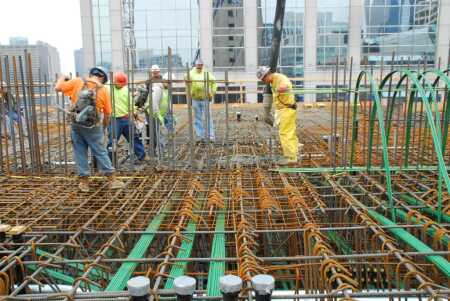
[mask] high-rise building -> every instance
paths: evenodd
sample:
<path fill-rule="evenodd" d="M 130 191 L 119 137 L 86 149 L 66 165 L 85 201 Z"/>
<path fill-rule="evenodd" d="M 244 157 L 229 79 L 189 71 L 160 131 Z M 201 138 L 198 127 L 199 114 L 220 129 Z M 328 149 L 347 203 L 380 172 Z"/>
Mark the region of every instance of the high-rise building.
<path fill-rule="evenodd" d="M 19 64 L 19 57 L 21 57 L 23 66 L 25 66 L 25 53 L 29 53 L 31 55 L 32 67 L 31 71 L 34 79 L 36 80 L 40 79 L 55 80 L 55 75 L 61 72 L 59 53 L 56 48 L 42 41 L 37 41 L 36 44 L 18 45 L 0 45 L 0 56 L 2 60 L 2 69 L 5 73 L 5 62 L 6 58 L 9 63 L 11 74 L 11 80 L 12 78 L 12 70 L 13 66 L 12 62 L 15 57 L 16 63 Z"/>
<path fill-rule="evenodd" d="M 28 45 L 28 39 L 25 37 L 10 37 L 9 40 L 9 44 L 15 46 L 23 46 Z"/>
<path fill-rule="evenodd" d="M 89 65 L 99 64 L 114 70 L 124 69 L 123 36 L 129 37 L 130 24 L 134 24 L 134 36 L 136 46 L 134 68 L 144 76 L 151 65 L 156 62 L 163 68 L 167 67 L 167 47 L 172 47 L 175 68 L 184 69 L 186 64 L 190 65 L 199 54 L 208 69 L 216 73 L 216 77 L 223 78 L 223 71 L 228 70 L 230 78 L 244 80 L 248 91 L 256 89 L 256 84 L 247 80 L 255 80 L 256 67 L 269 64 L 273 23 L 276 5 L 276 0 L 111 0 L 80 0 L 83 29 L 83 46 L 85 50 L 85 62 Z M 286 0 L 285 14 L 278 69 L 293 79 L 297 87 L 315 88 L 327 81 L 331 84 L 331 72 L 337 61 L 342 67 L 352 61 L 355 73 L 365 68 L 376 68 L 384 64 L 419 64 L 438 65 L 447 65 L 450 39 L 450 21 L 439 16 L 450 15 L 450 3 L 446 0 Z M 129 18 L 128 10 L 122 10 L 122 3 L 134 3 L 133 18 Z M 256 94 L 247 94 L 247 101 L 256 101 Z M 305 101 L 315 101 L 315 95 L 305 95 Z"/>
<path fill-rule="evenodd" d="M 83 60 L 84 62 L 83 53 L 83 49 L 78 49 L 74 51 L 75 70 L 76 74 L 81 75 L 85 74 L 87 70 L 84 69 Z"/>

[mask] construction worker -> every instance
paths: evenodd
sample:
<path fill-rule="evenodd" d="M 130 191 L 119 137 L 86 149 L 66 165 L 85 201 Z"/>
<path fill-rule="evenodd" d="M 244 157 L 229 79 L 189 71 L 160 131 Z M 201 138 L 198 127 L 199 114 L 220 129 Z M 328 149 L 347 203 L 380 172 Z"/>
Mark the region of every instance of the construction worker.
<path fill-rule="evenodd" d="M 122 135 L 124 136 L 128 143 L 130 143 L 130 134 L 129 130 L 130 128 L 129 115 L 130 101 L 128 87 L 127 88 L 128 80 L 127 75 L 121 71 L 114 74 L 113 81 L 113 100 L 114 107 L 112 111 L 112 119 L 109 128 L 109 140 L 108 147 L 109 157 L 112 158 L 112 152 L 113 138 L 115 145 Z M 137 163 L 141 163 L 145 161 L 145 150 L 143 145 L 139 136 L 135 132 L 133 139 L 134 152 L 137 158 Z M 113 137 L 113 125 L 115 125 L 115 132 Z"/>
<path fill-rule="evenodd" d="M 61 92 L 70 97 L 71 105 L 69 113 L 71 118 L 71 135 L 74 153 L 74 157 L 80 178 L 79 189 L 84 192 L 89 192 L 89 180 L 90 170 L 88 164 L 88 148 L 90 149 L 96 160 L 101 172 L 108 177 L 109 188 L 114 189 L 124 188 L 124 183 L 118 180 L 114 174 L 115 170 L 108 155 L 104 139 L 104 129 L 108 126 L 110 117 L 112 111 L 109 93 L 104 85 L 108 80 L 107 73 L 100 67 L 92 67 L 89 72 L 89 77 L 85 79 L 80 78 L 70 79 L 65 76 L 60 77 L 56 84 L 55 90 Z"/>
<path fill-rule="evenodd" d="M 258 69 L 257 74 L 257 78 L 267 84 L 271 85 L 273 97 L 273 101 L 275 108 L 275 119 L 274 126 L 278 127 L 281 146 L 283 153 L 283 158 L 278 161 L 278 165 L 285 165 L 296 164 L 298 157 L 298 140 L 296 132 L 296 119 L 297 115 L 296 110 L 296 104 L 294 96 L 292 92 L 292 83 L 285 75 L 278 73 L 272 73 L 269 67 L 263 66 Z"/>
<path fill-rule="evenodd" d="M 207 134 L 203 122 L 203 115 L 205 116 L 207 127 L 209 131 L 208 135 L 211 142 L 214 142 L 215 138 L 211 106 L 206 102 L 213 100 L 217 89 L 217 85 L 214 76 L 204 69 L 203 62 L 199 57 L 195 62 L 195 66 L 189 73 L 190 82 L 188 84 L 190 87 L 190 91 L 192 99 L 192 104 L 194 111 L 195 120 L 194 121 L 194 127 L 197 138 L 197 142 L 206 142 Z M 205 84 L 205 78 L 208 79 L 209 88 Z"/>
<path fill-rule="evenodd" d="M 16 111 L 15 106 L 15 100 L 13 96 L 7 91 L 6 83 L 2 82 L 2 84 L 0 87 L 0 113 L 2 113 L 0 116 L 1 125 L 4 126 L 6 125 L 6 131 L 2 133 L 2 137 L 7 137 L 7 138 L 11 137 L 14 127 L 14 131 L 19 124 L 19 115 Z M 16 134 L 18 131 L 13 132 Z"/>
<path fill-rule="evenodd" d="M 159 112 L 160 116 L 162 116 L 164 127 L 169 131 L 174 130 L 174 122 L 173 117 L 169 112 L 169 108 L 170 104 L 168 86 L 169 88 L 168 79 L 168 74 L 166 73 L 163 77 L 164 82 L 163 83 L 163 87 L 162 96 L 159 105 Z M 173 76 L 172 79 L 174 79 Z"/>
<path fill-rule="evenodd" d="M 153 143 L 153 147 L 156 151 L 158 147 L 158 141 L 159 123 L 157 119 L 158 117 L 159 108 L 158 104 L 162 96 L 162 92 L 163 88 L 162 79 L 159 66 L 157 65 L 152 65 L 150 70 L 151 72 L 151 79 L 146 81 L 144 85 L 140 85 L 137 90 L 138 90 L 135 100 L 136 106 L 147 113 L 147 137 L 150 137 L 151 133 L 151 124 L 153 124 L 153 135 L 154 139 Z M 150 88 L 152 92 L 152 104 L 148 103 L 148 97 L 150 92 Z M 153 114 L 150 114 L 152 110 Z"/>

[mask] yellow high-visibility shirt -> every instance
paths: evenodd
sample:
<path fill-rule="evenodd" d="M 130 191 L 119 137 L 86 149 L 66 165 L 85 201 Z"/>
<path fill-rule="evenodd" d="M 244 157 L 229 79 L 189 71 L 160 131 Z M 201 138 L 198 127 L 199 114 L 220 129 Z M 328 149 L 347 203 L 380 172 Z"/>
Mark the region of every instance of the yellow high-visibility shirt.
<path fill-rule="evenodd" d="M 124 87 L 120 89 L 114 86 L 113 87 L 113 99 L 112 103 L 114 106 L 112 114 L 113 117 L 122 117 L 129 114 L 129 101 L 131 101 L 131 95 L 129 99 L 128 91 L 128 87 Z M 131 107 L 131 102 L 130 105 Z"/>
<path fill-rule="evenodd" d="M 216 93 L 217 87 L 214 76 L 209 72 L 202 69 L 201 73 L 197 72 L 196 68 L 194 68 L 190 71 L 189 75 L 191 81 L 193 81 L 190 86 L 191 88 L 191 95 L 192 99 L 197 100 L 202 100 L 206 99 L 209 95 L 206 95 L 205 87 L 205 83 L 204 83 L 206 76 L 205 77 L 205 72 L 209 74 L 208 78 L 209 80 L 209 92 L 213 95 Z"/>
<path fill-rule="evenodd" d="M 290 105 L 295 104 L 295 98 L 292 92 L 292 82 L 284 75 L 280 73 L 272 73 L 272 81 L 271 85 L 273 97 L 273 101 L 274 105 L 277 110 L 285 108 Z M 288 87 L 287 92 L 281 93 L 278 92 L 279 87 L 284 85 Z"/>

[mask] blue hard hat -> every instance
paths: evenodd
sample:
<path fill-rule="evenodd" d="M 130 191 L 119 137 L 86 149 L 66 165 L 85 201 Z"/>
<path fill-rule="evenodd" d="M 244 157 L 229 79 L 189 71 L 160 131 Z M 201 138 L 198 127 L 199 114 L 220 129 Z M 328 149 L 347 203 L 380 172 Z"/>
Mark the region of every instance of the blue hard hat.
<path fill-rule="evenodd" d="M 103 79 L 102 83 L 105 84 L 108 80 L 108 76 L 106 71 L 101 67 L 100 67 L 97 66 L 90 69 L 89 74 L 91 76 L 99 76 L 103 77 Z"/>

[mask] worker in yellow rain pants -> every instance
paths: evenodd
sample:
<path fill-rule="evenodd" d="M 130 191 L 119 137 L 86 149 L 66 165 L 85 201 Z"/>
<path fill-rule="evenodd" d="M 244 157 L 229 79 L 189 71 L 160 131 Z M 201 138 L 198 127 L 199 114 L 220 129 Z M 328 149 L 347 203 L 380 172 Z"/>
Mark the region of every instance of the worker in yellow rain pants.
<path fill-rule="evenodd" d="M 283 158 L 276 163 L 279 165 L 289 165 L 297 163 L 298 157 L 298 140 L 296 132 L 296 108 L 297 108 L 294 95 L 292 92 L 292 83 L 285 75 L 278 73 L 272 73 L 269 67 L 264 66 L 258 69 L 257 74 L 257 78 L 267 84 L 271 84 L 273 99 L 273 103 L 275 107 L 275 120 L 274 124 L 279 130 L 280 141 L 283 152 Z"/>

